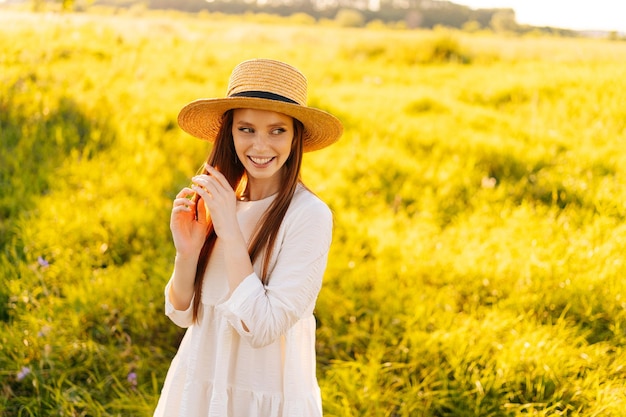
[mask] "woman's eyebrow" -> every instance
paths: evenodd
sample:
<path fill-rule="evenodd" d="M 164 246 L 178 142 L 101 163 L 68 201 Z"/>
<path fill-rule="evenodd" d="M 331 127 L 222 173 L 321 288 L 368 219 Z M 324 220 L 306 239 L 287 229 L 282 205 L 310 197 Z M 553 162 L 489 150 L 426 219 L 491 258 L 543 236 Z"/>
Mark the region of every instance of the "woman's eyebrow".
<path fill-rule="evenodd" d="M 280 121 L 274 121 L 276 122 L 272 122 L 265 124 L 264 124 L 260 126 L 273 127 L 284 127 L 289 125 L 289 123 L 288 122 Z M 235 122 L 236 125 L 244 125 L 256 127 L 259 127 L 252 122 L 250 122 L 242 119 Z"/>

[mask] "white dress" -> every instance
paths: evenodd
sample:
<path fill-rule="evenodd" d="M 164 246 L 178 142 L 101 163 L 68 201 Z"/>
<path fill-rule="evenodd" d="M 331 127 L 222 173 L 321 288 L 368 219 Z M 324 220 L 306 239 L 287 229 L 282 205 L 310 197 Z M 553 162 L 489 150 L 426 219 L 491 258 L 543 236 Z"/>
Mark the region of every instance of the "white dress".
<path fill-rule="evenodd" d="M 168 297 L 170 282 L 165 288 L 165 312 L 175 324 L 188 329 L 170 366 L 154 417 L 315 417 L 322 416 L 321 397 L 316 377 L 315 334 L 316 324 L 313 311 L 322 282 L 332 235 L 332 213 L 325 204 L 300 184 L 280 228 L 270 265 L 269 283 L 265 286 L 259 280 L 261 261 L 255 262 L 254 273 L 244 279 L 228 299 L 227 281 L 222 247 L 218 238 L 208 265 L 204 281 L 198 323 L 192 323 L 192 307 L 185 311 L 174 309 Z M 237 202 L 237 215 L 244 237 L 248 242 L 258 221 L 275 197 L 259 200 Z M 250 331 L 243 330 L 242 321 Z"/>

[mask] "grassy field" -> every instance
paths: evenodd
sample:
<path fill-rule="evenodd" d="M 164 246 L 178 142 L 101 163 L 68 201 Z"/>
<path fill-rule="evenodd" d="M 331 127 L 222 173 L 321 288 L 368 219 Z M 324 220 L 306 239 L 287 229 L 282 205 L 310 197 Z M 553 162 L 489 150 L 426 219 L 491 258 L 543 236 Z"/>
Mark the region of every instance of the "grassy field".
<path fill-rule="evenodd" d="M 603 40 L 499 36 L 445 31 L 396 31 L 295 24 L 297 19 L 262 21 L 269 18 L 166 15 L 114 16 L 0 13 L 0 413 L 4 416 L 151 416 L 167 368 L 182 334 L 163 314 L 163 288 L 172 270 L 174 253 L 168 226 L 171 199 L 202 163 L 207 145 L 184 134 L 176 125 L 177 111 L 191 99 L 224 95 L 231 67 L 245 59 L 260 56 L 285 60 L 299 67 L 309 78 L 310 104 L 338 114 L 346 126 L 345 135 L 338 145 L 305 157 L 303 179 L 335 212 L 335 235 L 324 286 L 318 301 L 318 366 L 326 416 L 427 416 L 626 416 L 626 105 L 626 43 Z"/>

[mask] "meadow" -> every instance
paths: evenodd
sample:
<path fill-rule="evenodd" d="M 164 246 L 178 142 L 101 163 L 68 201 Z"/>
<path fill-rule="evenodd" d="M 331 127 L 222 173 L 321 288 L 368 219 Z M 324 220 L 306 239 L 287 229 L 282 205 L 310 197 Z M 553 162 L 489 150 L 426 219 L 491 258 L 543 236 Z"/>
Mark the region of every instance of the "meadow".
<path fill-rule="evenodd" d="M 170 361 L 183 333 L 163 315 L 163 290 L 171 272 L 174 253 L 168 224 L 172 198 L 201 165 L 209 147 L 181 131 L 175 122 L 179 109 L 194 98 L 224 96 L 231 68 L 242 60 L 259 56 L 286 60 L 309 76 L 309 104 L 336 113 L 346 126 L 342 141 L 330 148 L 305 156 L 302 180 L 332 207 L 336 223 L 325 283 L 316 305 L 318 372 L 327 417 L 626 416 L 626 284 L 626 42 L 534 36 L 522 37 L 445 30 L 411 31 L 383 28 L 353 29 L 292 19 L 144 13 L 124 15 L 0 13 L 0 414 L 4 416 L 151 416 Z"/>

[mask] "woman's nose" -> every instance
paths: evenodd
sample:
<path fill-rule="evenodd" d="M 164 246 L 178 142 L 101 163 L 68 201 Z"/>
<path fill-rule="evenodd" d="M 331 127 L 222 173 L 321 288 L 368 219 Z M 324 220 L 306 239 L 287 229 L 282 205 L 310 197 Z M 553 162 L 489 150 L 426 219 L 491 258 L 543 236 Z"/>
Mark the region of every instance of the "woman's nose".
<path fill-rule="evenodd" d="M 265 134 L 261 133 L 257 133 L 255 136 L 253 144 L 254 149 L 260 150 L 264 150 L 267 147 L 268 143 L 268 139 Z"/>

